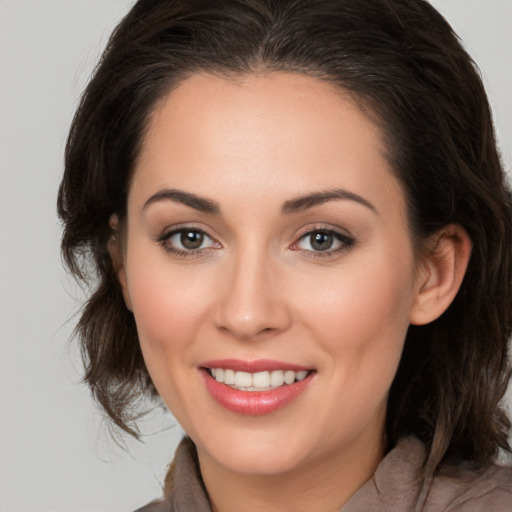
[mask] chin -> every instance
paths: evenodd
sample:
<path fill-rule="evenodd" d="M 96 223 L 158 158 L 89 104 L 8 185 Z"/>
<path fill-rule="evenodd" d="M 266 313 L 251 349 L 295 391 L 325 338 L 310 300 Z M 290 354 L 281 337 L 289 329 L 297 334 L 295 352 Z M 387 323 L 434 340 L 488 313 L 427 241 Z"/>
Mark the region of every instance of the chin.
<path fill-rule="evenodd" d="M 218 450 L 214 448 L 209 450 L 209 456 L 215 459 L 217 463 L 232 472 L 242 475 L 246 475 L 273 476 L 285 474 L 293 471 L 300 467 L 304 457 L 304 447 L 298 447 L 291 443 L 286 445 L 282 441 L 278 444 L 270 441 L 266 443 L 253 439 L 249 442 L 245 441 L 242 443 L 232 443 L 232 449 L 228 450 Z"/>

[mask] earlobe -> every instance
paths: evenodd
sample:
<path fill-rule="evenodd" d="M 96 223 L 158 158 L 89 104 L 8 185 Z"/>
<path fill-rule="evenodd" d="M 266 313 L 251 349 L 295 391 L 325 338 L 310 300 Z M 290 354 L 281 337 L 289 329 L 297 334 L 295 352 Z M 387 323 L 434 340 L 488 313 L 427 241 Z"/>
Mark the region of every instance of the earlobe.
<path fill-rule="evenodd" d="M 468 234 L 460 225 L 451 224 L 431 237 L 431 248 L 423 258 L 422 267 L 418 272 L 417 289 L 411 311 L 410 324 L 424 325 L 438 318 L 450 305 L 458 292 L 461 285 L 470 259 L 472 245 Z"/>
<path fill-rule="evenodd" d="M 108 243 L 108 249 L 112 264 L 122 291 L 125 303 L 128 310 L 133 311 L 128 291 L 124 260 L 122 242 L 120 232 L 120 222 L 117 214 L 112 214 L 109 220 L 109 224 L 111 229 L 111 236 Z"/>

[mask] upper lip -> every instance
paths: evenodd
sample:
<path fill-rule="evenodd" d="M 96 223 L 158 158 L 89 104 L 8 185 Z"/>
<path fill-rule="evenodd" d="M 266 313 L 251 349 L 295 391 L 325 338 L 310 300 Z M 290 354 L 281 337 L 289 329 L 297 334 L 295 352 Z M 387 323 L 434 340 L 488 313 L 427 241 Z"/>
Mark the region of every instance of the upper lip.
<path fill-rule="evenodd" d="M 303 371 L 308 371 L 313 369 L 299 365 L 281 361 L 262 359 L 250 361 L 231 359 L 223 359 L 221 360 L 212 360 L 201 363 L 200 366 L 204 368 L 215 368 L 230 369 L 234 371 L 239 371 L 251 373 L 280 370 Z"/>

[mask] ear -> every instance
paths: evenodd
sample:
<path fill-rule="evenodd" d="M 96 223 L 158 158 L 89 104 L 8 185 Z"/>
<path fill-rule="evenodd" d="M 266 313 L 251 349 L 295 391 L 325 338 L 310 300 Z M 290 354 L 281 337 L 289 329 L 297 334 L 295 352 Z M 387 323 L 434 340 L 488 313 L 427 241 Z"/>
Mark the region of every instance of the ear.
<path fill-rule="evenodd" d="M 111 236 L 108 243 L 108 249 L 114 270 L 121 287 L 126 306 L 128 310 L 133 311 L 128 291 L 125 267 L 125 259 L 123 249 L 123 243 L 119 218 L 117 214 L 112 214 L 109 220 L 109 224 L 111 229 Z"/>
<path fill-rule="evenodd" d="M 434 234 L 429 241 L 430 248 L 423 257 L 416 281 L 417 291 L 411 311 L 410 324 L 424 325 L 438 318 L 450 305 L 458 292 L 463 280 L 470 258 L 472 246 L 469 236 L 465 230 L 459 225 L 451 224 Z"/>

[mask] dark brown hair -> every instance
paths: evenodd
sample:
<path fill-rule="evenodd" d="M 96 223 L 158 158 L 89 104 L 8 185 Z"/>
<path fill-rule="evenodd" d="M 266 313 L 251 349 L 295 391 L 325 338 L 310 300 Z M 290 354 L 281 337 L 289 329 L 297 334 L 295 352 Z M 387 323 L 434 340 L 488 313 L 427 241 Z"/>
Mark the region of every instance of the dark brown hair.
<path fill-rule="evenodd" d="M 507 349 L 512 324 L 511 225 L 510 197 L 498 155 L 488 101 L 476 68 L 446 20 L 425 0 L 139 0 L 117 27 L 84 94 L 72 124 L 65 153 L 65 170 L 58 197 L 58 212 L 64 224 L 62 251 L 70 270 L 81 279 L 93 281 L 95 289 L 84 308 L 76 332 L 82 347 L 86 370 L 85 378 L 94 396 L 118 426 L 136 435 L 137 400 L 143 395 L 157 395 L 142 359 L 133 315 L 126 309 L 107 246 L 112 236 L 109 219 L 113 213 L 124 219 L 128 186 L 150 114 L 165 95 L 193 72 L 208 72 L 226 77 L 263 71 L 302 72 L 331 83 L 350 94 L 383 131 L 389 160 L 407 195 L 411 231 L 417 248 L 425 238 L 452 222 L 464 226 L 474 245 L 465 280 L 452 305 L 439 319 L 426 326 L 410 326 L 398 372 L 390 392 L 387 431 L 389 448 L 402 436 L 413 433 L 429 446 L 429 469 L 435 468 L 442 459 L 462 459 L 487 464 L 500 448 L 508 450 L 507 435 L 511 424 L 499 406 L 510 376 Z"/>

